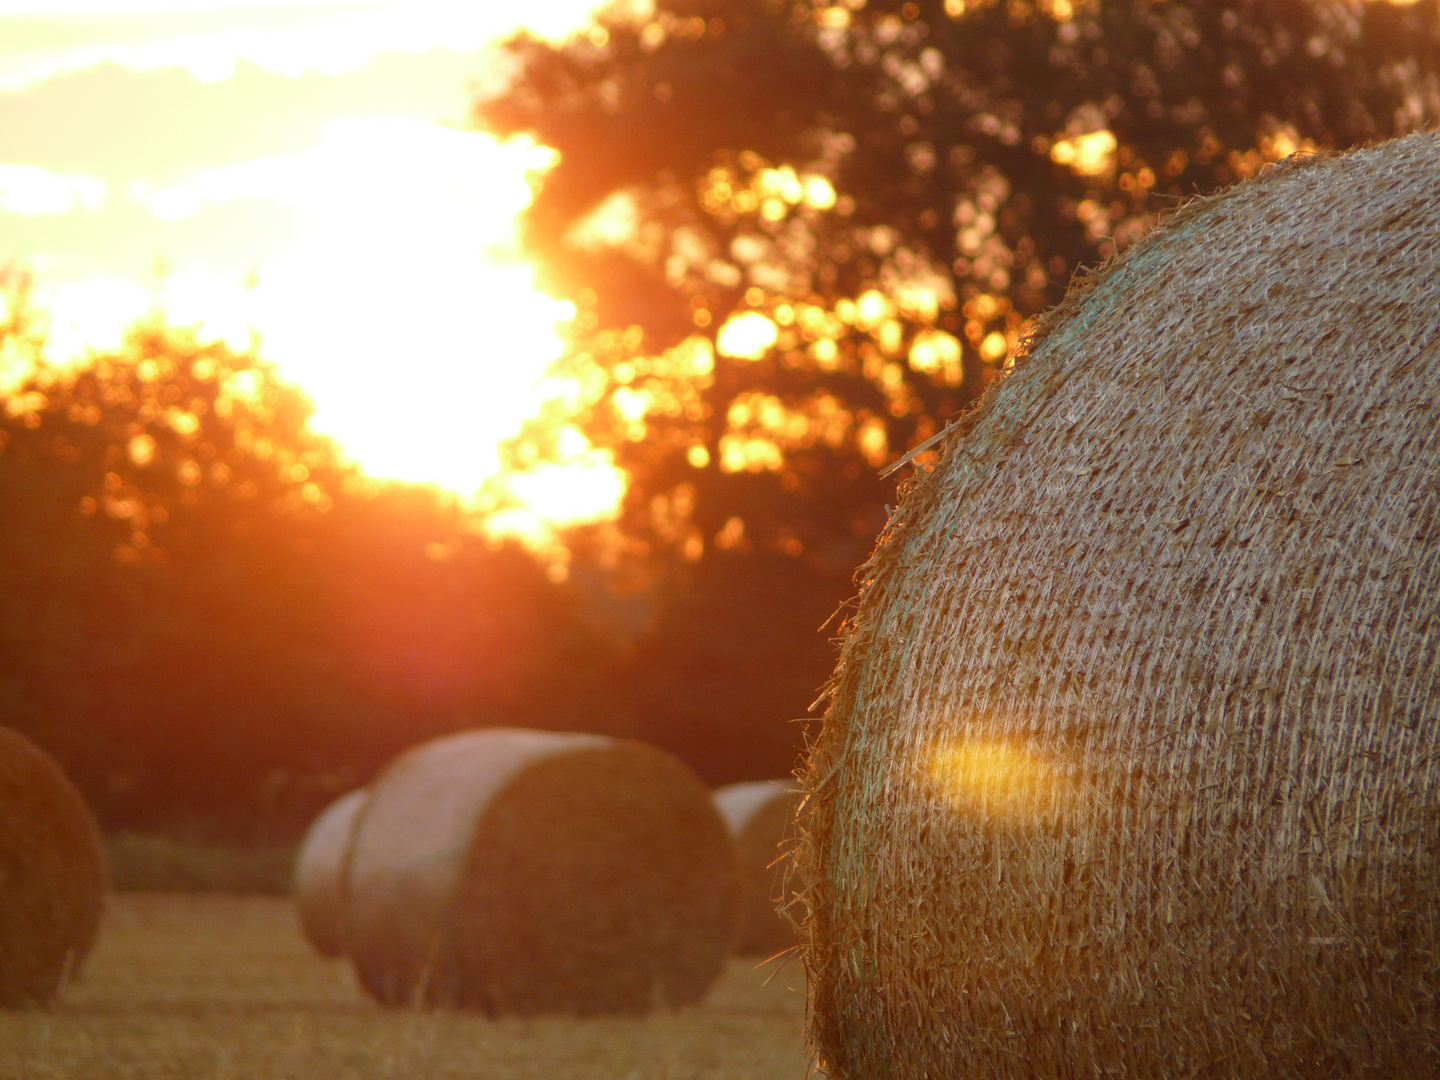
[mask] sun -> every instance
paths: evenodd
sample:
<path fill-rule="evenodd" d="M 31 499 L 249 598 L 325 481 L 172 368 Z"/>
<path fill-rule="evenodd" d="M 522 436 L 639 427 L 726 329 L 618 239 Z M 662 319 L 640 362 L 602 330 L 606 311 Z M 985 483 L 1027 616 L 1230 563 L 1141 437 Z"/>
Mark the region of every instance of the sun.
<path fill-rule="evenodd" d="M 312 397 L 317 409 L 312 423 L 376 477 L 439 485 L 472 496 L 502 470 L 498 447 L 540 409 L 534 386 L 563 349 L 563 332 L 575 310 L 535 288 L 535 269 L 518 254 L 517 220 L 530 201 L 533 184 L 554 161 L 554 153 L 523 139 L 504 144 L 485 134 L 400 121 L 336 121 L 315 150 L 292 158 L 247 163 L 229 172 L 198 177 L 199 199 L 240 199 L 259 190 L 292 202 L 305 224 L 299 244 L 257 274 L 250 302 L 263 353 Z"/>
<path fill-rule="evenodd" d="M 487 528 L 544 547 L 564 526 L 614 517 L 625 489 L 625 474 L 573 427 L 562 432 L 560 459 L 522 474 L 507 473 L 500 448 L 542 411 L 539 383 L 563 351 L 574 308 L 540 290 L 521 249 L 519 222 L 557 154 L 524 138 L 507 141 L 431 118 L 339 108 L 304 148 L 167 172 L 140 159 L 93 170 L 0 160 L 0 214 L 76 225 L 63 235 L 98 237 L 148 221 L 160 269 L 146 275 L 84 270 L 84 253 L 57 248 L 24 253 L 37 272 L 37 298 L 49 310 L 52 357 L 62 361 L 114 345 L 128 323 L 152 313 L 258 353 L 314 402 L 313 428 L 332 439 L 343 456 L 376 479 L 435 485 L 488 512 Z M 375 56 L 481 47 L 522 28 L 556 37 L 588 23 L 595 0 L 558 0 L 523 11 L 473 3 L 316 3 L 67 0 L 50 10 L 85 47 L 33 56 L 0 50 L 0 74 L 11 81 L 106 61 L 138 74 L 181 67 L 198 85 L 261 82 L 244 64 L 293 79 L 310 70 L 344 85 L 345 70 L 361 76 Z M 242 267 L 226 245 L 255 247 L 237 223 L 260 222 L 270 241 Z M 0 0 L 0 16 L 44 13 L 45 7 Z"/>

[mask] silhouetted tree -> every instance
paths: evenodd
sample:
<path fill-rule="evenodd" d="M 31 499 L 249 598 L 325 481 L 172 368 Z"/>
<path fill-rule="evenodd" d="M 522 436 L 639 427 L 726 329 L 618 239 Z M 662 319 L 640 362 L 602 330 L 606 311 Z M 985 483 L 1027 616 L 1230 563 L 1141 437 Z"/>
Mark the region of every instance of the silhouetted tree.
<path fill-rule="evenodd" d="M 708 542 L 736 515 L 750 540 L 783 551 L 844 549 L 843 565 L 875 530 L 873 465 L 893 457 L 966 405 L 1000 369 L 1027 319 L 1058 301 L 1076 268 L 1098 262 L 1133 240 L 1182 197 L 1215 190 L 1294 150 L 1353 146 L 1440 119 L 1440 7 L 1319 0 L 1178 3 L 1051 0 L 797 3 L 774 0 L 663 0 L 649 16 L 620 4 L 594 33 L 557 46 L 522 37 L 509 45 L 521 72 L 507 96 L 477 104 L 477 122 L 500 133 L 530 132 L 561 152 L 529 215 L 529 243 L 548 268 L 550 284 L 581 303 L 581 332 L 571 361 L 592 433 L 623 451 L 634 482 L 627 527 L 658 546 Z M 717 357 L 699 343 L 744 312 L 767 316 L 778 338 L 756 359 Z M 677 513 L 671 493 L 688 484 L 687 515 Z M 756 476 L 776 495 L 752 493 Z"/>
<path fill-rule="evenodd" d="M 848 590 L 848 576 L 870 547 L 895 490 L 875 470 L 940 429 L 999 375 L 1031 318 L 1059 300 L 1076 269 L 1105 260 L 1188 195 L 1213 191 L 1291 152 L 1352 146 L 1434 123 L 1440 115 L 1440 6 L 1312 0 L 868 0 L 664 0 L 615 6 L 594 31 L 557 46 L 521 36 L 508 45 L 519 72 L 506 96 L 476 103 L 475 122 L 501 134 L 528 132 L 561 152 L 528 214 L 529 245 L 548 269 L 548 284 L 580 307 L 575 346 L 558 370 L 553 412 L 537 424 L 526 453 L 540 452 L 567 416 L 618 454 L 633 481 L 620 527 L 634 554 L 681 571 L 665 602 L 705 608 L 688 590 L 732 578 L 731 572 L 683 573 L 695 561 L 741 559 L 776 582 L 776 560 L 813 586 L 724 624 L 741 642 L 778 623 L 797 643 Z M 698 665 L 715 650 L 702 629 L 682 644 L 664 619 L 673 667 L 660 681 L 680 686 L 704 682 Z M 826 666 L 783 646 L 736 669 L 770 663 L 814 687 Z M 679 691 L 652 719 L 659 728 L 692 707 Z M 768 705 L 772 722 L 804 708 L 799 693 Z"/>
<path fill-rule="evenodd" d="M 307 429 L 308 402 L 257 359 L 154 322 L 137 327 L 120 350 L 69 370 L 45 366 L 23 303 L 12 303 L 0 347 L 34 369 L 0 406 L 0 722 L 24 730 L 61 757 L 109 827 L 192 825 L 233 834 L 293 830 L 324 801 L 360 782 L 404 745 L 439 732 L 496 723 L 592 730 L 629 730 L 611 673 L 617 657 L 585 616 L 577 593 L 548 581 L 543 565 L 513 545 L 493 549 L 457 505 L 429 489 L 375 484 L 336 460 L 332 447 Z"/>

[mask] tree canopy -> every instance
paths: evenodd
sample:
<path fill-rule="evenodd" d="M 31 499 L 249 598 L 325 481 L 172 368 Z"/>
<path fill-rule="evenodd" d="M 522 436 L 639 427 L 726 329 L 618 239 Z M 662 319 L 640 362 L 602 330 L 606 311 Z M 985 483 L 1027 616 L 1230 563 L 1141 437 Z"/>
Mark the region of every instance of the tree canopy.
<path fill-rule="evenodd" d="M 614 689 L 619 658 L 575 589 L 555 585 L 529 553 L 478 537 L 460 507 L 431 489 L 377 484 L 337 459 L 334 448 L 306 427 L 310 404 L 259 359 L 154 320 L 134 328 L 123 346 L 70 369 L 41 363 L 43 340 L 22 292 L 12 290 L 0 339 L 2 366 L 27 371 L 0 404 L 0 723 L 24 731 L 60 757 L 108 828 L 186 826 L 242 836 L 293 831 L 330 798 L 357 784 L 402 747 L 433 734 L 491 723 L 628 733 L 631 725 Z"/>
<path fill-rule="evenodd" d="M 640 643 L 640 730 L 734 776 L 784 772 L 799 734 L 793 724 L 828 675 L 834 659 L 816 628 L 853 590 L 851 578 L 886 520 L 897 482 L 876 472 L 956 418 L 1006 369 L 1033 318 L 1061 300 L 1073 276 L 1112 257 L 1185 199 L 1215 191 L 1288 154 L 1340 149 L 1433 124 L 1440 118 L 1440 3 L 1401 5 L 1320 0 L 630 0 L 610 8 L 591 32 L 557 45 L 519 36 L 507 46 L 517 74 L 505 95 L 476 102 L 474 122 L 501 135 L 528 133 L 560 152 L 528 212 L 527 239 L 551 289 L 579 308 L 573 346 L 550 380 L 551 405 L 516 452 L 541 457 L 566 423 L 613 451 L 631 479 L 617 546 L 660 581 L 659 621 Z"/>
<path fill-rule="evenodd" d="M 1440 6 L 1315 0 L 1007 0 L 660 0 L 615 5 L 592 32 L 556 46 L 521 36 L 508 45 L 519 72 L 508 94 L 476 103 L 476 123 L 501 134 L 531 133 L 561 153 L 529 212 L 529 245 L 548 269 L 550 287 L 577 301 L 583 314 L 555 402 L 622 457 L 633 483 L 623 529 L 647 551 L 693 560 L 708 549 L 780 551 L 828 574 L 855 566 L 875 535 L 892 490 L 874 471 L 963 411 L 1004 368 L 1031 318 L 1059 301 L 1074 273 L 1114 255 L 1183 199 L 1216 190 L 1290 153 L 1349 147 L 1435 123 L 1440 116 Z"/>
<path fill-rule="evenodd" d="M 369 483 L 305 427 L 310 405 L 256 357 L 152 320 L 120 347 L 64 372 L 37 363 L 43 336 L 15 289 L 0 312 L 0 370 L 31 370 L 0 393 L 0 717 L 60 755 L 109 827 L 223 817 L 236 830 L 292 825 L 410 742 L 447 730 L 498 723 L 638 734 L 678 752 L 714 783 L 782 774 L 794 763 L 803 713 L 834 663 L 820 626 L 843 599 L 885 519 L 896 485 L 877 471 L 953 419 L 1006 370 L 1032 318 L 1060 300 L 1073 275 L 1115 254 L 1183 199 L 1213 191 L 1291 153 L 1348 147 L 1440 121 L 1440 2 L 1073 0 L 625 0 L 587 33 L 557 45 L 522 37 L 508 44 L 516 76 L 505 95 L 476 103 L 475 121 L 501 134 L 530 133 L 560 152 L 530 210 L 526 235 L 552 290 L 578 306 L 571 348 L 544 383 L 545 411 L 510 451 L 520 468 L 574 443 L 572 426 L 615 454 L 631 482 L 618 528 L 575 533 L 572 581 L 559 586 L 523 551 L 486 542 L 454 503 L 430 490 Z"/>

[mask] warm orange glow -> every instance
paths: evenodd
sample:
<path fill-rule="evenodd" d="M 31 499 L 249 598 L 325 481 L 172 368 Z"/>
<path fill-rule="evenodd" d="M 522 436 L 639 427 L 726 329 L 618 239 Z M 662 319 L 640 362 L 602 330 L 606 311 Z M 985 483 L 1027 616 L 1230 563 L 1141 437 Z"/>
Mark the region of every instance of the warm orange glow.
<path fill-rule="evenodd" d="M 515 537 L 548 558 L 554 578 L 563 578 L 569 554 L 554 536 L 556 523 L 604 520 L 613 517 L 628 484 L 624 472 L 616 466 L 611 451 L 592 448 L 577 430 L 564 429 L 561 443 L 571 442 L 570 453 L 563 453 L 559 462 L 541 465 L 523 472 L 501 473 L 490 487 L 492 496 L 500 499 L 503 507 L 489 514 L 482 529 L 488 534 Z"/>
<path fill-rule="evenodd" d="M 942 384 L 959 385 L 963 378 L 962 352 L 960 342 L 953 336 L 943 331 L 928 329 L 917 334 L 911 347 L 908 360 L 911 368 L 929 375 Z"/>
<path fill-rule="evenodd" d="M 870 418 L 857 426 L 857 418 L 839 398 L 822 391 L 789 405 L 776 396 L 757 391 L 739 394 L 732 402 L 726 414 L 727 430 L 719 441 L 720 467 L 725 472 L 752 472 L 779 471 L 784 467 L 787 454 L 793 451 L 823 445 L 836 450 L 852 439 L 856 440 L 867 457 L 883 457 L 886 451 L 886 438 L 883 422 Z M 692 447 L 691 461 L 701 467 L 709 461 L 708 453 L 695 454 Z"/>
<path fill-rule="evenodd" d="M 1054 765 L 1036 753 L 1003 740 L 965 739 L 944 746 L 933 753 L 925 764 L 925 770 L 941 797 L 957 809 L 1013 820 L 1035 821 L 1061 808 L 1070 796 L 1071 783 Z"/>
<path fill-rule="evenodd" d="M 1227 163 L 1239 178 L 1245 178 L 1255 175 L 1266 165 L 1289 157 L 1294 154 L 1314 154 L 1320 151 L 1319 145 L 1309 138 L 1299 136 L 1292 125 L 1280 125 L 1261 137 L 1256 147 L 1245 151 L 1232 151 L 1227 154 Z"/>
<path fill-rule="evenodd" d="M 997 331 L 993 331 L 985 336 L 980 347 L 982 358 L 991 363 L 996 363 L 1004 358 L 1009 349 L 1009 344 L 1005 335 Z"/>
<path fill-rule="evenodd" d="M 800 174 L 790 165 L 769 168 L 757 154 L 748 151 L 740 155 L 741 172 L 725 164 L 712 169 L 700 186 L 701 201 L 710 212 L 716 213 L 725 208 L 742 215 L 757 214 L 771 223 L 783 220 L 794 208 L 825 212 L 836 208 L 839 201 L 831 180 L 820 174 Z"/>
<path fill-rule="evenodd" d="M 1118 144 L 1115 135 L 1107 129 L 1100 130 L 1057 141 L 1051 149 L 1051 158 L 1058 164 L 1069 166 L 1075 173 L 1085 176 L 1100 176 L 1114 171 Z"/>
<path fill-rule="evenodd" d="M 784 465 L 784 455 L 780 447 L 772 440 L 763 436 L 729 433 L 721 437 L 719 444 L 721 469 L 729 473 L 779 471 Z"/>
<path fill-rule="evenodd" d="M 773 321 L 759 312 L 750 311 L 738 314 L 728 319 L 717 335 L 716 350 L 723 355 L 754 360 L 761 359 L 778 340 L 778 329 Z"/>
<path fill-rule="evenodd" d="M 247 163 L 230 175 L 211 178 L 220 198 L 258 189 L 294 202 L 314 228 L 306 244 L 262 274 L 253 292 L 255 323 L 263 333 L 262 349 L 317 402 L 313 427 L 332 436 L 374 476 L 437 484 L 468 495 L 501 470 L 496 445 L 540 408 L 534 385 L 563 347 L 556 327 L 574 312 L 534 290 L 532 268 L 498 250 L 531 196 L 525 176 L 550 162 L 552 154 L 522 142 L 504 146 L 485 135 L 396 122 L 337 124 L 320 148 L 296 158 Z M 368 217 L 366 207 L 384 207 L 384 216 Z"/>
<path fill-rule="evenodd" d="M 141 158 L 108 172 L 7 160 L 0 146 L 0 216 L 84 221 L 66 235 L 101 235 L 111 222 L 153 221 L 156 270 L 124 273 L 70 250 L 0 250 L 0 261 L 20 256 L 36 271 L 35 305 L 48 315 L 48 359 L 65 364 L 117 345 L 127 325 L 159 308 L 171 322 L 258 352 L 308 393 L 316 408 L 312 424 L 372 477 L 440 485 L 491 511 L 487 529 L 547 547 L 557 526 L 614 517 L 624 488 L 624 475 L 576 431 L 564 433 L 562 461 L 520 474 L 506 475 L 497 448 L 556 398 L 547 370 L 560 353 L 573 308 L 536 290 L 533 269 L 519 254 L 518 220 L 555 153 L 525 140 L 506 142 L 418 117 L 349 115 L 340 112 L 308 147 L 167 171 Z M 257 0 L 0 0 L 0 15 L 55 20 L 54 45 L 0 44 L 0 86 L 18 92 L 57 74 L 111 62 L 138 73 L 180 66 L 199 79 L 223 83 L 244 63 L 288 75 L 358 71 L 383 54 L 478 50 L 521 28 L 555 38 L 585 24 L 599 0 L 555 0 L 527 7 L 428 0 L 338 0 L 323 4 Z M 202 258 L 171 259 L 164 238 L 185 229 L 223 233 L 226 217 L 276 222 L 276 239 L 256 262 L 215 247 Z M 448 115 L 464 115 L 466 89 L 457 83 Z"/>

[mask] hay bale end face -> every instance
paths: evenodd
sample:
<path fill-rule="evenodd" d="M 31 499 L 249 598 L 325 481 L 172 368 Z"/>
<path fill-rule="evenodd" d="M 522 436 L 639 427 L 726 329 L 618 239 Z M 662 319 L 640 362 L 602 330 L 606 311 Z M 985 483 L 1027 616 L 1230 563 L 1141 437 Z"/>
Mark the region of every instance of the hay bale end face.
<path fill-rule="evenodd" d="M 339 956 L 345 954 L 346 910 L 346 874 L 354 831 L 368 799 L 367 789 L 358 789 L 339 798 L 317 817 L 308 830 L 297 852 L 293 880 L 293 890 L 304 934 L 316 950 L 323 956 Z"/>
<path fill-rule="evenodd" d="M 419 746 L 402 755 L 377 778 L 354 840 L 348 880 L 351 955 L 363 985 L 382 1003 L 451 1005 L 500 1014 L 635 1012 L 698 1001 L 723 967 L 733 931 L 738 886 L 734 847 L 703 783 L 678 760 L 649 745 L 597 736 L 514 730 L 463 733 Z"/>
<path fill-rule="evenodd" d="M 50 756 L 15 731 L 0 727 L 0 1007 L 11 1008 L 51 1004 L 80 969 L 96 936 L 104 902 L 106 874 L 98 829 L 83 798 Z"/>
<path fill-rule="evenodd" d="M 1025 356 L 904 495 L 870 564 L 832 687 L 831 706 L 807 776 L 812 803 L 803 855 L 811 891 L 812 1038 L 833 1078 L 1440 1076 L 1440 954 L 1440 243 L 1440 136 L 1429 134 L 1275 170 L 1183 210 L 1071 296 L 1042 323 Z"/>
<path fill-rule="evenodd" d="M 773 780 L 738 783 L 717 790 L 714 794 L 715 804 L 729 828 L 739 855 L 741 899 L 734 951 L 741 955 L 770 957 L 796 946 L 797 940 L 792 918 L 779 909 L 787 902 L 784 865 L 779 862 L 800 800 L 792 781 Z"/>

